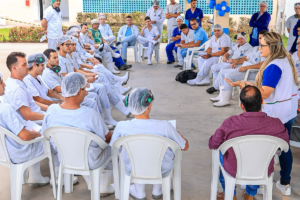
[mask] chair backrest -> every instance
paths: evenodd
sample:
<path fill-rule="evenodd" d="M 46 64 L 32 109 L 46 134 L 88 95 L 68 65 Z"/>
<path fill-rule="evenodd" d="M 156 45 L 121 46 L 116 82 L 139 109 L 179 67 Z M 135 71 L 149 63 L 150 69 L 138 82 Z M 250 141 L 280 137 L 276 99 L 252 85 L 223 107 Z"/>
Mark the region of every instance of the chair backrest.
<path fill-rule="evenodd" d="M 279 147 L 283 151 L 287 152 L 290 146 L 283 140 L 279 138 L 271 136 L 263 135 L 249 135 L 245 136 L 239 137 L 229 140 L 220 146 L 219 149 L 223 155 L 229 148 L 233 147 L 237 161 L 237 170 L 236 179 L 243 179 L 252 180 L 263 179 L 267 179 L 268 175 L 268 169 L 269 165 Z"/>
<path fill-rule="evenodd" d="M 141 179 L 146 179 L 157 180 L 162 178 L 161 169 L 162 161 L 165 154 L 168 148 L 172 149 L 175 155 L 174 167 L 176 164 L 180 164 L 181 158 L 181 150 L 178 144 L 172 140 L 164 137 L 154 135 L 144 134 L 137 134 L 133 135 L 128 135 L 120 138 L 116 140 L 113 144 L 113 151 L 118 151 L 122 145 L 127 153 L 131 166 L 131 174 L 132 178 Z"/>
<path fill-rule="evenodd" d="M 85 171 L 89 170 L 88 157 L 88 151 L 91 141 L 95 142 L 103 149 L 108 146 L 100 137 L 93 133 L 83 130 L 71 127 L 56 126 L 58 127 L 51 127 L 45 130 L 43 134 L 47 140 L 52 139 L 56 146 L 61 158 L 61 162 L 65 169 L 80 171 Z"/>
<path fill-rule="evenodd" d="M 203 46 L 205 50 L 203 51 L 206 51 L 209 47 L 209 40 L 207 41 L 202 45 L 201 46 L 202 48 Z"/>
<path fill-rule="evenodd" d="M 5 139 L 6 135 L 15 140 L 15 141 L 17 140 L 17 136 L 12 133 L 6 129 L 0 126 L 0 164 L 8 167 L 11 163 L 11 161 L 7 151 Z"/>

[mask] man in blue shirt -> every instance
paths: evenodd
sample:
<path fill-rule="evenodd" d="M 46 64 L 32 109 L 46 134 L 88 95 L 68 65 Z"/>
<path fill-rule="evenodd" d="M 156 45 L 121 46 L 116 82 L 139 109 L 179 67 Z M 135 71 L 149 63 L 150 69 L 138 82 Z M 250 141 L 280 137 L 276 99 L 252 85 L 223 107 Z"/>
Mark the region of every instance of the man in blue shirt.
<path fill-rule="evenodd" d="M 182 16 L 179 15 L 176 20 L 177 22 L 177 27 L 173 30 L 172 39 L 173 42 L 169 43 L 166 47 L 166 52 L 168 59 L 168 60 L 167 64 L 171 64 L 175 62 L 175 59 L 173 53 L 173 51 L 174 49 L 177 54 L 177 47 L 174 45 L 177 44 L 181 41 L 181 35 L 182 31 L 180 29 L 181 24 L 183 23 L 183 19 Z"/>
<path fill-rule="evenodd" d="M 200 8 L 196 8 L 197 2 L 197 0 L 191 0 L 191 8 L 186 11 L 185 18 L 185 24 L 188 24 L 189 29 L 192 29 L 192 27 L 190 23 L 191 21 L 191 19 L 196 19 L 200 27 L 202 27 L 202 23 L 204 16 L 203 18 L 203 13 L 201 9 Z"/>
<path fill-rule="evenodd" d="M 177 47 L 181 47 L 181 54 L 182 58 L 185 58 L 187 53 L 188 48 L 197 47 L 198 47 L 203 44 L 207 41 L 208 41 L 208 36 L 204 29 L 202 29 L 199 25 L 197 20 L 195 19 L 191 19 L 190 21 L 190 25 L 191 25 L 194 31 L 193 33 L 193 37 L 194 41 L 186 44 L 181 43 L 174 45 Z M 194 65 L 192 65 L 192 69 L 195 69 Z"/>

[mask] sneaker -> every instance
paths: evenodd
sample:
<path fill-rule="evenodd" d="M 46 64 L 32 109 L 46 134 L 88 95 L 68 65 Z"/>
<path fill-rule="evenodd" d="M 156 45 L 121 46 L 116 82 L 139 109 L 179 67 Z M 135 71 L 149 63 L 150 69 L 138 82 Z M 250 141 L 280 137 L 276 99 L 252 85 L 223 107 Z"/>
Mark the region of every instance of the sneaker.
<path fill-rule="evenodd" d="M 209 94 L 213 94 L 215 92 L 220 91 L 214 88 L 215 87 L 211 87 L 209 88 L 205 91 Z"/>
<path fill-rule="evenodd" d="M 182 68 L 184 66 L 178 64 L 178 65 L 173 66 L 176 68 Z"/>
<path fill-rule="evenodd" d="M 152 193 L 152 198 L 155 199 L 159 199 L 163 198 L 163 194 L 159 195 L 153 195 Z"/>
<path fill-rule="evenodd" d="M 121 70 L 126 70 L 132 68 L 132 65 L 127 65 L 125 64 L 121 66 L 120 69 Z"/>
<path fill-rule="evenodd" d="M 175 62 L 176 61 L 168 61 L 167 64 L 171 64 Z"/>
<path fill-rule="evenodd" d="M 279 180 L 278 182 L 277 180 L 276 185 L 277 189 L 279 189 L 283 195 L 287 196 L 291 195 L 291 186 L 290 184 L 286 185 L 282 185 Z"/>

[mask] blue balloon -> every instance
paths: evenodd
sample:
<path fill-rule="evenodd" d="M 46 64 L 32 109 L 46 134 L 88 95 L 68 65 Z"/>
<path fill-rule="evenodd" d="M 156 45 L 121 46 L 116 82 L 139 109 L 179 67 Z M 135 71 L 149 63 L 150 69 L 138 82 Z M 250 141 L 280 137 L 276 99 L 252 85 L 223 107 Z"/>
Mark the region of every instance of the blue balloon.
<path fill-rule="evenodd" d="M 216 10 L 221 10 L 222 6 L 219 4 L 218 3 L 215 7 Z"/>
<path fill-rule="evenodd" d="M 225 11 L 222 10 L 221 9 L 218 13 L 219 16 L 223 17 L 225 15 Z"/>
<path fill-rule="evenodd" d="M 191 0 L 187 0 L 188 3 L 191 3 Z"/>
<path fill-rule="evenodd" d="M 228 6 L 227 5 L 225 12 L 230 12 L 231 8 Z"/>
<path fill-rule="evenodd" d="M 222 1 L 221 4 L 221 6 L 227 6 L 227 2 L 226 1 Z"/>
<path fill-rule="evenodd" d="M 209 6 L 210 9 L 213 9 L 214 8 L 214 4 L 210 3 Z"/>

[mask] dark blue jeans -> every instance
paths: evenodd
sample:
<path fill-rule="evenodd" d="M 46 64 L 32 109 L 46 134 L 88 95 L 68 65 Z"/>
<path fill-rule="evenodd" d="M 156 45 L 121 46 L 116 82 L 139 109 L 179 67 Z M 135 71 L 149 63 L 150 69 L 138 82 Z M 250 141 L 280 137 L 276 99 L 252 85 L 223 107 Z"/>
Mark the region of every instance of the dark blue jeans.
<path fill-rule="evenodd" d="M 280 174 L 281 177 L 280 182 L 282 185 L 286 185 L 290 184 L 291 177 L 290 175 L 292 170 L 293 158 L 292 153 L 290 147 L 287 153 L 283 152 L 281 154 L 279 157 L 280 167 L 281 167 Z M 295 119 L 294 117 L 293 119 L 292 119 L 286 123 L 284 125 L 288 131 L 289 137 L 291 133 L 291 131 L 292 125 Z"/>

